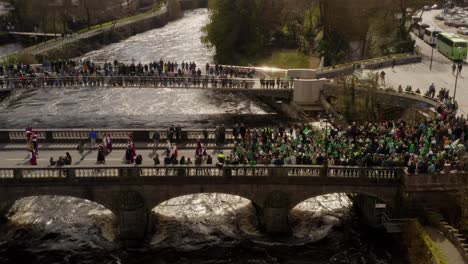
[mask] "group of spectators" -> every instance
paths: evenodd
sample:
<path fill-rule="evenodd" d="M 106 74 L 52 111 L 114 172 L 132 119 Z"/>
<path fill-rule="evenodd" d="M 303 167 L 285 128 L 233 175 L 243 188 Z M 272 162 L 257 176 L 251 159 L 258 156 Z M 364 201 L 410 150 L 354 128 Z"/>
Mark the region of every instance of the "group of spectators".
<path fill-rule="evenodd" d="M 330 165 L 373 167 L 406 167 L 409 173 L 438 173 L 446 169 L 462 171 L 466 170 L 465 156 L 465 150 L 468 143 L 468 122 L 465 116 L 455 117 L 453 105 L 445 105 L 438 108 L 438 117 L 415 125 L 401 120 L 376 123 L 367 123 L 359 125 L 354 123 L 347 127 L 341 126 L 331 127 L 327 129 L 318 129 L 307 126 L 295 126 L 288 128 L 278 126 L 259 129 L 249 129 L 242 124 L 235 126 L 232 130 L 232 139 L 233 147 L 228 151 L 219 151 L 216 157 L 218 164 L 243 165 L 271 164 L 280 165 L 286 164 L 293 165 L 322 165 L 326 163 Z M 203 132 L 204 138 L 198 142 L 194 157 L 195 165 L 212 164 L 212 159 L 206 151 L 207 135 Z M 179 163 L 177 152 L 170 150 L 176 145 L 168 143 L 165 155 L 165 164 L 186 164 L 186 157 Z M 223 125 L 216 128 L 215 133 L 215 142 L 222 145 L 227 143 L 226 130 Z M 156 164 L 161 164 L 158 156 Z"/>
<path fill-rule="evenodd" d="M 227 165 L 270 165 L 322 165 L 326 163 L 330 165 L 370 167 L 406 167 L 409 173 L 438 173 L 447 169 L 462 171 L 466 171 L 466 147 L 468 143 L 468 121 L 464 115 L 456 117 L 454 104 L 447 103 L 437 108 L 438 117 L 414 125 L 401 120 L 376 123 L 352 124 L 348 126 L 337 125 L 325 128 L 316 128 L 305 125 L 288 127 L 276 126 L 261 128 L 250 128 L 242 124 L 236 124 L 229 133 L 224 125 L 217 126 L 214 132 L 214 140 L 217 147 L 215 162 L 220 166 Z M 166 143 L 162 160 L 159 159 L 158 146 L 162 136 L 157 130 L 152 136 L 154 143 L 154 165 L 192 165 L 213 164 L 213 159 L 208 153 L 207 149 L 210 133 L 207 129 L 203 129 L 193 157 L 179 156 L 177 145 L 183 141 L 183 132 L 181 126 L 170 126 L 166 132 Z M 105 164 L 106 157 L 112 150 L 111 133 L 104 133 L 101 144 L 96 144 L 97 132 L 92 129 L 89 134 L 91 148 L 98 148 L 97 164 Z M 132 134 L 129 133 L 124 157 L 125 163 L 141 165 L 143 161 L 142 155 L 137 154 Z M 38 146 L 37 141 L 37 133 L 28 126 L 26 133 L 32 165 L 37 165 Z M 57 163 L 71 164 L 71 157 L 69 153 Z M 84 143 L 80 143 L 78 150 L 82 155 Z M 231 143 L 228 147 L 225 143 Z"/>
<path fill-rule="evenodd" d="M 254 78 L 255 70 L 250 68 L 206 64 L 206 71 L 204 75 L 195 62 L 187 63 L 166 62 L 162 60 L 146 64 L 134 63 L 127 64 L 117 61 L 98 64 L 88 60 L 82 61 L 70 60 L 66 61 L 46 62 L 40 66 L 22 65 L 11 65 L 4 67 L 0 65 L 0 88 L 7 87 L 60 87 L 70 85 L 101 86 L 133 86 L 166 87 L 184 87 L 219 88 L 252 88 L 256 81 L 248 79 Z M 284 88 L 292 87 L 292 82 L 275 79 L 266 80 L 262 78 L 262 88 L 269 87 L 274 88 L 275 84 Z"/>
<path fill-rule="evenodd" d="M 195 62 L 183 62 L 180 64 L 176 62 L 166 61 L 162 60 L 144 64 L 133 61 L 127 64 L 116 60 L 112 62 L 96 63 L 89 60 L 46 61 L 42 65 L 36 66 L 21 64 L 4 66 L 0 65 L 0 75 L 9 78 L 33 77 L 42 74 L 49 78 L 52 75 L 65 77 L 84 76 L 164 76 L 172 77 L 201 76 L 202 72 Z M 251 68 L 217 65 L 219 64 L 211 65 L 207 62 L 204 75 L 228 78 L 253 78 L 255 74 L 255 69 Z"/>

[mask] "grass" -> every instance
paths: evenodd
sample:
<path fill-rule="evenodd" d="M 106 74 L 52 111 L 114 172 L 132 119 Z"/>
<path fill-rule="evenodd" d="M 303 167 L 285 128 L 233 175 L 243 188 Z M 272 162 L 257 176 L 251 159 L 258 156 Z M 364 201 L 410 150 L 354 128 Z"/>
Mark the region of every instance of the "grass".
<path fill-rule="evenodd" d="M 419 263 L 424 263 L 445 264 L 449 264 L 446 259 L 442 253 L 437 247 L 429 235 L 417 220 L 413 220 L 408 223 L 407 232 L 413 235 L 409 250 L 409 254 L 415 254 L 409 257 L 411 260 L 413 256 L 413 259 Z M 417 262 L 409 261 L 412 263 L 416 263 Z"/>
<path fill-rule="evenodd" d="M 264 66 L 284 69 L 305 68 L 310 68 L 310 64 L 311 58 L 307 55 L 303 53 L 299 52 L 295 50 L 277 50 L 279 51 L 274 51 L 271 55 L 267 57 L 261 58 L 253 62 L 252 64 L 259 67 L 264 67 Z"/>

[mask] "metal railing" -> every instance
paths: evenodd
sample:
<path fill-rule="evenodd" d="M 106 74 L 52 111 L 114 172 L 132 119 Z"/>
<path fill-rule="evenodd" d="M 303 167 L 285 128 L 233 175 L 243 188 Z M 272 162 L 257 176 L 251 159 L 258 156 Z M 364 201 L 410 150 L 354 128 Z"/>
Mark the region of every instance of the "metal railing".
<path fill-rule="evenodd" d="M 240 89 L 254 89 L 277 90 L 292 90 L 294 82 L 290 80 L 280 80 L 279 85 L 276 79 L 270 79 L 276 83 L 273 87 L 260 84 L 260 79 L 246 78 L 228 78 L 208 76 L 190 77 L 174 77 L 149 75 L 147 76 L 98 76 L 54 77 L 36 77 L 14 78 L 0 78 L 0 89 L 33 88 L 82 87 L 131 88 L 189 88 L 212 89 L 229 89 L 233 90 Z"/>
<path fill-rule="evenodd" d="M 223 166 L 209 165 L 201 165 L 197 166 L 191 165 L 149 166 L 121 165 L 123 166 L 94 166 L 90 167 L 74 166 L 52 167 L 34 167 L 28 166 L 5 168 L 0 168 L 0 181 L 5 180 L 21 180 L 34 179 L 36 180 L 82 178 L 107 179 L 116 179 L 121 178 L 130 179 L 160 177 L 169 177 L 173 176 L 182 177 L 273 177 L 315 178 L 321 180 L 331 179 L 335 184 L 337 179 L 350 183 L 363 183 L 376 184 L 376 179 L 381 180 L 388 184 L 400 184 L 403 174 L 403 168 L 373 168 L 347 167 L 331 166 L 326 169 L 324 166 L 289 165 L 285 166 L 263 165 L 243 165 L 235 166 L 227 165 Z"/>

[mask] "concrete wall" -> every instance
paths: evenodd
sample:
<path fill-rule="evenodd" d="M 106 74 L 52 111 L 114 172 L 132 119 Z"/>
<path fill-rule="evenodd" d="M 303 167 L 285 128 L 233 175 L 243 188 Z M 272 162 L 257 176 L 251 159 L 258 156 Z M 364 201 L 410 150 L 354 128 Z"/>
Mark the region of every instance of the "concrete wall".
<path fill-rule="evenodd" d="M 359 66 L 365 69 L 377 69 L 391 66 L 395 59 L 395 65 L 402 65 L 421 62 L 423 56 L 417 55 L 410 55 L 412 56 L 407 56 L 395 58 L 385 58 L 353 63 L 348 64 L 340 66 L 341 65 L 337 65 L 336 68 L 329 68 L 322 71 L 317 71 L 317 78 L 332 78 L 337 77 L 341 75 L 349 75 L 353 73 L 355 68 Z"/>
<path fill-rule="evenodd" d="M 287 71 L 287 76 L 296 79 L 315 79 L 317 78 L 317 74 L 316 70 L 312 69 L 290 69 L 288 70 Z"/>
<path fill-rule="evenodd" d="M 299 105 L 304 105 L 319 104 L 320 100 L 320 94 L 324 86 L 328 81 L 324 79 L 319 79 L 309 80 L 299 79 L 294 81 L 294 87 L 293 102 Z"/>

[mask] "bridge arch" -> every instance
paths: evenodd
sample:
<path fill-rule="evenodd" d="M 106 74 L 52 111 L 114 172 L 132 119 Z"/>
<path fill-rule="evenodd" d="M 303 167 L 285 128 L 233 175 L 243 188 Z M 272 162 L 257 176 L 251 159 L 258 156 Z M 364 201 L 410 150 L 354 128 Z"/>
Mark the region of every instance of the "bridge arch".
<path fill-rule="evenodd" d="M 393 200 L 397 194 L 396 189 L 382 190 L 381 188 L 377 188 L 373 189 L 372 187 L 354 188 L 347 187 L 343 188 L 337 188 L 334 190 L 324 190 L 326 189 L 311 191 L 312 192 L 296 193 L 292 194 L 291 198 L 291 202 L 288 208 L 291 210 L 301 203 L 310 199 L 321 196 L 340 193 L 345 194 L 362 195 L 371 198 L 373 198 L 383 203 L 392 204 Z"/>
<path fill-rule="evenodd" d="M 33 186 L 19 191 L 15 190 L 8 190 L 4 191 L 0 194 L 0 198 L 3 203 L 12 206 L 15 202 L 24 198 L 31 197 L 51 196 L 66 197 L 70 197 L 89 201 L 98 204 L 111 211 L 112 213 L 117 214 L 118 212 L 115 201 L 113 201 L 110 197 L 103 194 L 98 194 L 94 192 L 89 192 L 81 190 L 81 188 L 73 189 L 75 188 L 42 188 L 39 186 Z"/>
<path fill-rule="evenodd" d="M 43 222 L 39 221 L 39 225 L 47 226 L 51 223 L 54 227 L 58 222 L 64 230 L 73 225 L 81 226 L 86 225 L 98 227 L 101 232 L 102 237 L 111 242 L 115 241 L 118 235 L 117 224 L 117 215 L 103 205 L 87 199 L 68 195 L 25 195 L 15 199 L 3 200 L 0 206 L 0 217 L 5 224 L 12 225 L 28 225 L 33 222 L 36 224 L 36 219 L 43 219 Z M 57 220 L 55 213 L 59 213 L 61 218 L 66 220 Z M 70 214 L 73 209 L 74 214 Z"/>

